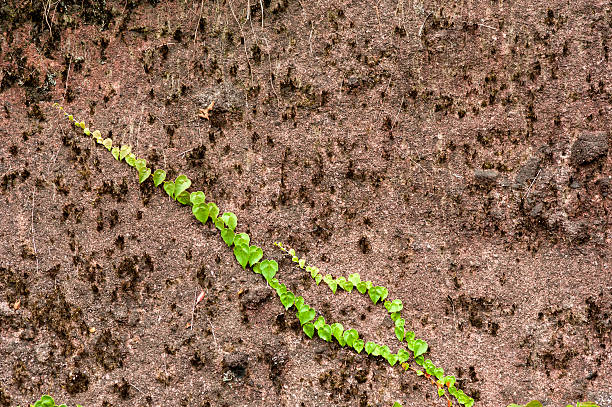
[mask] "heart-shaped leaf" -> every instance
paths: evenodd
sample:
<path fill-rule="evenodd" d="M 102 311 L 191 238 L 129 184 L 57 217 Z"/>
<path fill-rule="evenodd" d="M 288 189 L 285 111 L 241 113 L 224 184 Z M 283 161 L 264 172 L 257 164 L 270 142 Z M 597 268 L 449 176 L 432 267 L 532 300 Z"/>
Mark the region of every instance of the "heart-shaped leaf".
<path fill-rule="evenodd" d="M 441 380 L 444 376 L 444 369 L 440 367 L 437 367 L 433 369 L 433 375 L 439 380 Z"/>
<path fill-rule="evenodd" d="M 295 305 L 298 312 L 300 312 L 303 310 L 308 308 L 308 307 L 305 303 L 304 298 L 300 296 L 298 296 L 295 300 L 294 305 Z"/>
<path fill-rule="evenodd" d="M 276 290 L 280 289 L 281 285 L 281 283 L 275 278 L 273 278 L 267 281 L 269 285 L 272 289 Z"/>
<path fill-rule="evenodd" d="M 391 302 L 387 301 L 385 301 L 385 307 L 388 311 L 390 313 L 395 313 L 399 312 L 403 309 L 403 305 L 401 300 L 397 299 Z"/>
<path fill-rule="evenodd" d="M 192 207 L 192 212 L 195 217 L 199 221 L 203 224 L 207 222 L 209 215 L 209 213 L 208 206 L 204 204 L 197 204 Z"/>
<path fill-rule="evenodd" d="M 405 326 L 405 320 L 401 318 L 398 318 L 394 321 L 395 327 L 399 327 L 404 328 Z"/>
<path fill-rule="evenodd" d="M 306 268 L 310 273 L 311 277 L 314 278 L 319 274 L 319 271 L 317 267 L 309 266 L 306 267 Z"/>
<path fill-rule="evenodd" d="M 275 289 L 277 293 L 278 296 L 280 297 L 280 296 L 288 291 L 286 286 L 284 285 L 286 284 L 279 283 L 279 286 L 276 288 Z"/>
<path fill-rule="evenodd" d="M 367 286 L 366 282 L 361 282 L 361 281 L 356 284 L 357 291 L 358 290 L 361 294 L 365 294 L 367 290 Z"/>
<path fill-rule="evenodd" d="M 157 187 L 164 181 L 166 177 L 166 173 L 164 170 L 158 169 L 153 173 L 153 181 L 155 186 Z M 127 163 L 128 159 L 126 156 L 126 161 Z"/>
<path fill-rule="evenodd" d="M 400 348 L 398 351 L 397 356 L 398 354 L 398 361 L 401 363 L 406 362 L 410 357 L 410 352 L 407 351 L 407 350 Z"/>
<path fill-rule="evenodd" d="M 396 354 L 390 353 L 389 354 L 385 356 L 385 358 L 391 366 L 393 366 L 397 363 L 398 359 L 398 357 Z"/>
<path fill-rule="evenodd" d="M 256 246 L 250 246 L 249 249 L 249 265 L 252 266 L 258 262 L 263 256 L 263 252 L 262 249 Z"/>
<path fill-rule="evenodd" d="M 211 217 L 212 220 L 213 218 L 213 224 L 214 222 L 215 227 L 221 231 L 225 229 L 226 229 L 225 224 L 220 218 L 214 218 Z"/>
<path fill-rule="evenodd" d="M 314 332 L 315 329 L 312 323 L 307 323 L 302 326 L 303 330 L 308 337 L 312 339 Z"/>
<path fill-rule="evenodd" d="M 295 296 L 292 292 L 288 291 L 283 294 L 280 295 L 280 298 L 281 302 L 287 311 L 292 306 L 293 306 L 295 298 Z"/>
<path fill-rule="evenodd" d="M 390 316 L 391 318 L 394 322 L 401 317 L 401 314 L 398 312 L 394 313 L 391 313 Z"/>
<path fill-rule="evenodd" d="M 314 278 L 317 285 L 322 281 L 323 277 L 321 274 L 317 274 Z"/>
<path fill-rule="evenodd" d="M 344 290 L 350 293 L 353 289 L 354 287 L 353 283 L 349 281 L 344 280 L 342 281 L 337 281 L 339 286 Z"/>
<path fill-rule="evenodd" d="M 420 339 L 416 339 L 414 342 L 413 349 L 412 348 L 414 355 L 415 358 L 426 353 L 428 349 L 428 345 L 424 340 Z"/>
<path fill-rule="evenodd" d="M 122 145 L 120 149 L 120 154 L 119 156 L 120 160 L 124 160 L 131 152 L 131 146 L 127 145 Z"/>
<path fill-rule="evenodd" d="M 116 160 L 119 160 L 120 152 L 120 148 L 116 146 L 114 146 L 113 148 L 112 146 L 111 152 L 113 156 Z"/>
<path fill-rule="evenodd" d="M 384 348 L 382 346 L 378 345 L 376 345 L 376 346 L 373 350 L 371 354 L 374 356 L 381 356 L 383 352 Z"/>
<path fill-rule="evenodd" d="M 200 191 L 190 192 L 190 201 L 192 205 L 200 205 L 200 204 L 204 205 L 205 203 L 205 196 L 204 192 Z"/>
<path fill-rule="evenodd" d="M 180 175 L 175 179 L 174 184 L 175 184 L 174 197 L 178 197 L 181 193 L 187 190 L 191 185 L 191 181 L 187 176 L 183 175 Z"/>
<path fill-rule="evenodd" d="M 368 355 L 372 354 L 378 347 L 378 345 L 373 342 L 369 341 L 365 343 L 365 350 Z"/>
<path fill-rule="evenodd" d="M 351 347 L 353 347 L 353 346 L 355 342 L 358 338 L 358 332 L 354 329 L 347 329 L 343 334 L 343 338 L 347 345 Z"/>
<path fill-rule="evenodd" d="M 329 325 L 326 324 L 319 328 L 318 329 L 318 334 L 320 338 L 328 342 L 330 342 L 332 337 L 331 328 Z"/>
<path fill-rule="evenodd" d="M 217 218 L 219 213 L 219 209 L 215 203 L 214 202 L 210 202 L 207 204 L 209 208 L 209 215 L 212 219 L 216 219 Z"/>
<path fill-rule="evenodd" d="M 225 223 L 230 229 L 235 230 L 235 229 L 237 225 L 237 218 L 235 214 L 231 212 L 225 212 L 221 217 Z"/>
<path fill-rule="evenodd" d="M 129 165 L 133 167 L 135 167 L 135 163 L 136 159 L 135 155 L 132 153 L 131 153 L 125 158 L 125 162 Z"/>
<path fill-rule="evenodd" d="M 175 187 L 174 183 L 170 181 L 165 181 L 163 187 L 165 192 L 172 198 L 174 197 L 174 193 Z"/>
<path fill-rule="evenodd" d="M 298 263 L 299 267 L 303 269 L 304 269 L 306 263 L 305 259 L 300 259 Z"/>
<path fill-rule="evenodd" d="M 325 319 L 323 316 L 319 316 L 315 322 L 314 323 L 315 328 L 319 329 L 321 327 L 325 325 Z"/>
<path fill-rule="evenodd" d="M 350 275 L 349 274 L 348 281 L 350 281 L 355 286 L 356 286 L 361 282 L 359 273 L 354 273 Z"/>
<path fill-rule="evenodd" d="M 444 377 L 443 381 L 446 386 L 450 388 L 451 387 L 453 387 L 456 381 L 456 379 L 454 376 L 450 375 Z"/>
<path fill-rule="evenodd" d="M 359 353 L 363 350 L 364 346 L 364 341 L 360 339 L 357 339 L 353 344 L 353 348 Z"/>
<path fill-rule="evenodd" d="M 395 334 L 399 341 L 402 341 L 404 337 L 404 328 L 402 327 L 397 327 L 397 325 L 394 329 Z"/>
<path fill-rule="evenodd" d="M 245 269 L 249 259 L 249 250 L 248 246 L 242 245 L 236 245 L 238 246 L 234 246 L 234 254 L 239 263 L 242 267 L 244 269 Z M 266 277 L 267 281 L 268 280 L 273 277 L 273 274 L 270 278 Z M 263 269 L 261 273 L 265 275 Z"/>
<path fill-rule="evenodd" d="M 381 293 L 379 287 L 373 287 L 368 290 L 369 297 L 375 305 L 381 298 Z"/>
<path fill-rule="evenodd" d="M 112 139 L 108 138 L 105 138 L 102 143 L 104 147 L 106 147 L 108 151 L 110 151 L 112 147 Z M 145 165 L 146 167 L 146 164 Z"/>
<path fill-rule="evenodd" d="M 331 326 L 332 334 L 340 344 L 342 346 L 343 346 L 347 343 L 346 342 L 343 337 L 344 329 L 343 325 L 339 323 L 333 323 Z"/>
<path fill-rule="evenodd" d="M 327 284 L 335 295 L 338 285 L 337 283 L 330 274 L 328 274 L 323 277 L 323 281 Z"/>
<path fill-rule="evenodd" d="M 406 331 L 405 334 L 405 340 L 408 341 L 413 341 L 415 338 L 415 333 L 412 331 Z"/>
<path fill-rule="evenodd" d="M 234 239 L 234 231 L 228 228 L 223 228 L 225 229 L 221 230 L 221 235 L 225 243 L 229 246 L 233 245 Z"/>
<path fill-rule="evenodd" d="M 309 307 L 307 309 L 303 308 L 300 312 L 297 313 L 297 316 L 301 324 L 302 325 L 313 320 L 315 316 L 315 310 Z"/>
<path fill-rule="evenodd" d="M 135 168 L 139 171 L 144 170 L 142 169 L 146 168 L 146 160 L 141 158 L 135 160 Z"/>
<path fill-rule="evenodd" d="M 416 363 L 421 366 L 425 365 L 424 364 L 424 358 L 421 354 L 420 356 L 414 358 L 415 362 Z"/>
<path fill-rule="evenodd" d="M 250 238 L 248 234 L 244 233 L 239 233 L 235 235 L 234 240 L 234 245 L 243 244 L 248 246 L 250 242 Z"/>
<path fill-rule="evenodd" d="M 276 261 L 272 260 L 265 260 L 261 262 L 261 264 L 260 269 L 261 273 L 267 281 L 268 281 L 273 278 L 278 270 L 278 265 Z M 249 255 L 248 248 L 246 249 L 247 253 L 247 262 L 248 260 L 248 253 Z M 243 246 L 241 247 L 245 247 L 247 246 Z"/>
<path fill-rule="evenodd" d="M 151 170 L 150 168 L 146 168 L 140 171 L 139 172 L 139 183 L 143 183 L 151 174 Z"/>
<path fill-rule="evenodd" d="M 189 198 L 190 200 L 190 194 L 186 191 L 184 191 L 177 195 L 175 193 L 175 197 L 176 201 L 184 205 L 186 205 L 190 203 Z"/>

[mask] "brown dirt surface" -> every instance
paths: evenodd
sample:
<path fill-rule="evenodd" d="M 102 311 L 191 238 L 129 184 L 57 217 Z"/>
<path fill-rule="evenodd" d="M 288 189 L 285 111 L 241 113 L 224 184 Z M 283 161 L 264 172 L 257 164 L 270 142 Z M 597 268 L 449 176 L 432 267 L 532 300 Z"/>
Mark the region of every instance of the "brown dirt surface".
<path fill-rule="evenodd" d="M 50 103 L 59 101 L 68 111 L 115 140 L 130 145 L 155 168 L 165 168 L 172 178 L 183 172 L 223 210 L 238 214 L 238 227 L 280 264 L 280 279 L 332 320 L 357 328 L 363 337 L 398 348 L 386 310 L 355 294 L 336 293 L 314 284 L 271 244 L 280 239 L 325 273 L 341 276 L 355 272 L 389 289 L 390 297 L 402 299 L 407 325 L 430 344 L 429 358 L 459 379 L 457 384 L 481 406 L 501 406 L 538 399 L 548 407 L 588 400 L 612 407 L 611 135 L 612 75 L 609 47 L 612 43 L 612 6 L 606 2 L 527 1 L 447 2 L 397 0 L 380 2 L 273 0 L 248 1 L 72 0 L 36 1 L 4 0 L 0 4 L 0 235 L 0 406 L 25 406 L 47 393 L 72 406 L 392 406 L 445 406 L 428 381 L 381 360 L 303 335 L 293 311 L 286 312 L 261 277 L 241 269 L 213 226 L 203 226 L 150 182 L 139 185 L 133 170 L 75 131 Z M 203 288 L 207 295 L 192 314 L 194 297 Z M 197 117 L 214 100 L 209 120 Z"/>

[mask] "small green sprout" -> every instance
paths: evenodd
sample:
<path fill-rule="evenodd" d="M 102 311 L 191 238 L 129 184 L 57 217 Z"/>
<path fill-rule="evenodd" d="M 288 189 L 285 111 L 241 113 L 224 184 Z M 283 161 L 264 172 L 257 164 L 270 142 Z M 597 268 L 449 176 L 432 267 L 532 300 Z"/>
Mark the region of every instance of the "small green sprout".
<path fill-rule="evenodd" d="M 112 145 L 112 139 L 108 138 L 105 138 L 102 143 L 107 150 L 110 151 L 111 151 Z"/>
<path fill-rule="evenodd" d="M 116 146 L 113 146 L 111 150 L 111 152 L 113 156 L 116 160 L 119 160 L 120 158 L 120 148 Z"/>

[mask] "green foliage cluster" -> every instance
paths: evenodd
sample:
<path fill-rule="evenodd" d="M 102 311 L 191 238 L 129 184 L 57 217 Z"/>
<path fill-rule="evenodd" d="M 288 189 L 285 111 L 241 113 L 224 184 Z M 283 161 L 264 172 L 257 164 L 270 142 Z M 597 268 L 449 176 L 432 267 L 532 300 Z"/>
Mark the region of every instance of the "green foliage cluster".
<path fill-rule="evenodd" d="M 530 402 L 525 405 L 512 404 L 507 407 L 543 407 L 543 406 L 539 401 L 535 400 Z M 595 403 L 591 402 L 578 402 L 575 407 L 600 407 Z M 574 407 L 573 405 L 568 405 L 565 407 Z"/>
<path fill-rule="evenodd" d="M 203 224 L 209 222 L 220 231 L 221 238 L 231 248 L 237 261 L 243 269 L 250 268 L 253 272 L 262 276 L 270 287 L 274 290 L 283 306 L 287 311 L 293 308 L 304 332 L 309 338 L 313 338 L 316 332 L 318 337 L 326 342 L 336 341 L 340 346 L 352 349 L 358 353 L 365 351 L 368 355 L 382 357 L 392 366 L 399 363 L 402 367 L 428 379 L 436 386 L 440 397 L 445 397 L 450 407 L 452 403 L 449 394 L 466 407 L 472 407 L 475 401 L 455 386 L 456 378 L 451 375 L 445 375 L 443 369 L 424 357 L 428 349 L 428 345 L 424 340 L 415 338 L 415 333 L 406 329 L 406 322 L 401 316 L 403 305 L 400 299 L 388 300 L 388 288 L 374 285 L 371 281 L 362 281 L 358 273 L 336 278 L 329 274 L 323 275 L 317 267 L 308 265 L 304 259 L 299 259 L 293 249 L 287 249 L 280 243 L 275 243 L 282 251 L 289 255 L 298 266 L 308 272 L 318 285 L 323 281 L 335 295 L 339 288 L 350 293 L 354 290 L 369 297 L 374 304 L 383 304 L 394 323 L 394 331 L 398 341 L 405 342 L 407 349 L 401 348 L 393 354 L 389 347 L 363 340 L 355 329 L 347 329 L 339 322 L 328 323 L 318 311 L 306 303 L 303 297 L 297 296 L 276 278 L 279 267 L 276 261 L 267 259 L 263 260 L 263 251 L 260 247 L 250 244 L 249 234 L 237 232 L 238 219 L 234 213 L 226 212 L 219 216 L 220 210 L 214 202 L 207 202 L 203 191 L 188 192 L 192 182 L 186 175 L 180 175 L 173 181 L 166 180 L 166 172 L 161 169 L 151 170 L 143 158 L 137 158 L 129 145 L 114 145 L 111 138 L 103 138 L 99 130 L 91 131 L 83 122 L 64 112 L 69 121 L 75 126 L 81 128 L 84 134 L 93 138 L 95 142 L 104 146 L 116 160 L 125 162 L 136 169 L 140 184 L 151 178 L 156 187 L 162 185 L 165 192 L 169 197 L 183 205 L 190 206 L 194 217 Z M 53 399 L 48 396 L 44 396 L 35 407 L 54 407 Z M 595 405 L 586 403 L 578 403 L 577 407 L 591 407 Z M 540 407 L 532 402 L 524 407 Z M 411 358 L 418 367 L 407 363 Z M 393 407 L 402 407 L 397 401 Z M 63 112 L 62 106 L 54 104 Z"/>
<path fill-rule="evenodd" d="M 322 281 L 335 294 L 339 288 L 349 293 L 355 292 L 368 296 L 373 303 L 383 305 L 394 324 L 394 333 L 399 342 L 405 342 L 407 348 L 399 348 L 394 354 L 387 345 L 381 345 L 371 341 L 364 342 L 359 336 L 358 332 L 353 329 L 345 330 L 342 324 L 336 323 L 331 325 L 331 335 L 329 335 L 322 316 L 314 323 L 306 322 L 303 326 L 304 332 L 311 337 L 316 328 L 320 337 L 323 329 L 323 339 L 330 341 L 333 336 L 341 346 L 347 345 L 359 353 L 364 349 L 368 355 L 383 357 L 392 367 L 398 363 L 406 370 L 411 370 L 420 376 L 424 376 L 432 382 L 437 388 L 438 395 L 447 399 L 449 406 L 451 405 L 450 393 L 459 403 L 467 407 L 473 407 L 474 399 L 465 394 L 462 390 L 455 387 L 456 377 L 444 374 L 444 369 L 435 365 L 431 360 L 424 357 L 428 349 L 428 345 L 426 341 L 416 338 L 414 331 L 407 330 L 405 319 L 400 315 L 403 308 L 402 301 L 398 299 L 388 300 L 389 291 L 386 287 L 376 285 L 370 281 L 362 281 L 359 273 L 352 274 L 347 277 L 334 277 L 329 274 L 323 275 L 318 267 L 307 264 L 305 260 L 298 257 L 294 249 L 286 248 L 280 241 L 273 244 L 286 254 L 302 269 L 309 273 L 318 286 Z M 411 360 L 420 367 L 413 367 L 407 360 Z"/>
<path fill-rule="evenodd" d="M 43 395 L 40 400 L 38 400 L 32 405 L 29 406 L 32 407 L 67 407 L 66 404 L 56 405 L 53 398 L 51 396 L 47 395 Z M 77 407 L 83 407 L 81 406 L 77 404 Z"/>

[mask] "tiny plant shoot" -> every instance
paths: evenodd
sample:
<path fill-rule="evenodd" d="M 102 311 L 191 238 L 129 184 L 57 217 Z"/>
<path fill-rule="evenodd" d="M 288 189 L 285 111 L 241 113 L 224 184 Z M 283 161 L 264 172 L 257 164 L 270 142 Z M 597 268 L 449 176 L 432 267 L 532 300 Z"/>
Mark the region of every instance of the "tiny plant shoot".
<path fill-rule="evenodd" d="M 400 299 L 388 300 L 389 292 L 387 288 L 376 285 L 370 281 L 362 281 L 358 272 L 346 277 L 334 277 L 330 274 L 323 275 L 316 266 L 307 265 L 305 260 L 298 257 L 293 249 L 287 249 L 280 243 L 274 243 L 278 248 L 290 257 L 297 266 L 310 274 L 316 284 L 325 283 L 333 294 L 339 290 L 368 296 L 374 305 L 379 304 L 385 308 L 392 321 L 395 336 L 402 346 L 394 354 L 387 345 L 381 345 L 371 341 L 364 341 L 353 327 L 347 329 L 340 323 L 327 321 L 317 310 L 305 303 L 304 298 L 290 291 L 277 278 L 279 267 L 276 261 L 263 258 L 263 250 L 259 247 L 251 244 L 249 234 L 237 232 L 238 218 L 233 212 L 225 212 L 219 217 L 220 210 L 214 202 L 206 202 L 206 197 L 203 191 L 188 192 L 192 181 L 185 175 L 180 175 L 173 181 L 166 180 L 166 172 L 161 169 L 153 170 L 147 166 L 146 160 L 136 157 L 129 145 L 114 145 L 112 139 L 102 137 L 101 132 L 97 130 L 91 131 L 83 121 L 79 122 L 71 115 L 64 113 L 67 119 L 76 127 L 80 127 L 85 135 L 92 137 L 93 141 L 104 146 L 119 161 L 124 161 L 137 171 L 139 184 L 150 179 L 156 187 L 162 186 L 165 193 L 172 199 L 183 205 L 190 206 L 193 214 L 199 222 L 216 227 L 219 231 L 223 242 L 232 249 L 236 260 L 243 269 L 250 268 L 253 272 L 262 276 L 271 289 L 275 291 L 283 307 L 288 311 L 293 309 L 305 335 L 312 339 L 315 335 L 326 342 L 336 342 L 341 346 L 359 353 L 364 351 L 370 356 L 383 358 L 392 366 L 399 364 L 405 371 L 410 370 L 419 376 L 424 376 L 437 390 L 438 395 L 445 398 L 449 407 L 453 405 L 452 397 L 465 407 L 473 407 L 474 399 L 455 386 L 456 380 L 454 376 L 445 374 L 444 370 L 425 357 L 429 346 L 424 340 L 416 338 L 414 331 L 407 330 L 406 321 L 401 316 L 403 305 Z M 44 396 L 38 403 L 46 402 L 48 404 L 35 404 L 35 407 L 55 407 L 53 399 L 48 396 Z M 578 403 L 577 407 L 594 407 L 593 403 Z M 523 407 L 542 407 L 538 402 L 532 402 Z M 401 407 L 400 402 L 395 402 L 393 407 Z M 57 104 L 53 104 L 63 112 L 63 108 Z M 508 407 L 522 407 L 514 404 Z"/>

